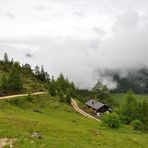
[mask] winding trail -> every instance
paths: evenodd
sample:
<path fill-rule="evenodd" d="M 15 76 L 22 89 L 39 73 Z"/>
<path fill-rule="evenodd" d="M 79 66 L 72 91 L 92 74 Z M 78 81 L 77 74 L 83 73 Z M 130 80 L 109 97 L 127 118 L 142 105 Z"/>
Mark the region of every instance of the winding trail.
<path fill-rule="evenodd" d="M 83 110 L 79 108 L 75 100 L 73 99 L 71 99 L 71 104 L 75 110 L 84 116 L 89 118 L 92 119 L 97 120 L 95 121 L 102 122 L 100 120 L 96 118 L 85 112 Z"/>
<path fill-rule="evenodd" d="M 20 94 L 16 95 L 12 95 L 8 96 L 0 97 L 0 100 L 7 99 L 16 98 L 17 97 L 28 96 L 28 94 Z M 35 93 L 30 94 L 32 95 L 36 95 L 45 94 L 47 92 L 37 92 Z"/>

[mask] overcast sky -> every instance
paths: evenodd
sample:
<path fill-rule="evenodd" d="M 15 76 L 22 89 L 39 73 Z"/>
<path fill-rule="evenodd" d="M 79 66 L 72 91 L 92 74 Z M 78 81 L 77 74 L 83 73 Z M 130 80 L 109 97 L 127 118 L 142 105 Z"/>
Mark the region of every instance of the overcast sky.
<path fill-rule="evenodd" d="M 49 72 L 49 74 L 57 76 L 61 71 L 67 77 L 73 81 L 79 86 L 85 88 L 89 88 L 96 82 L 97 77 L 94 73 L 95 69 L 106 68 L 114 68 L 135 67 L 144 65 L 148 65 L 148 0 L 0 0 L 0 57 L 3 57 L 4 52 L 7 52 L 10 58 L 14 57 L 15 60 L 18 60 L 22 63 L 31 63 L 32 68 L 36 65 L 44 65 L 45 69 Z"/>

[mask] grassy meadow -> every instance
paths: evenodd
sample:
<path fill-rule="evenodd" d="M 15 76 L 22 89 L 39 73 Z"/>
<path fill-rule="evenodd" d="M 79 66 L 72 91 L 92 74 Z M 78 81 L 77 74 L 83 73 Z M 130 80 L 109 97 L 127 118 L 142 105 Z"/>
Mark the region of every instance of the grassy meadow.
<path fill-rule="evenodd" d="M 22 97 L 8 100 L 0 100 L 0 137 L 15 138 L 18 140 L 14 145 L 15 148 L 60 148 L 77 148 L 75 147 L 84 148 L 94 148 L 98 147 L 103 148 L 146 148 L 148 144 L 148 134 L 139 132 L 134 132 L 130 126 L 122 126 L 119 130 L 109 129 L 100 123 L 91 119 L 87 119 L 87 118 L 80 115 L 79 113 L 75 112 L 71 106 L 61 103 L 57 99 L 47 95 L 40 95 L 38 96 L 33 96 L 31 99 L 26 97 Z M 40 132 L 42 139 L 32 137 L 32 132 Z"/>

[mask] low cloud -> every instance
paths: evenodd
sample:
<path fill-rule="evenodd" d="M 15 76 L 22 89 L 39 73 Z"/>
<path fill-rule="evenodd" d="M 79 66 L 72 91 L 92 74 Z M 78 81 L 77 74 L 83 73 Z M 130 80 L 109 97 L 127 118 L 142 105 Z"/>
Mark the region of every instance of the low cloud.
<path fill-rule="evenodd" d="M 86 16 L 81 12 L 74 12 L 73 15 L 77 17 L 81 17 L 82 18 Z"/>
<path fill-rule="evenodd" d="M 14 14 L 10 12 L 6 12 L 5 14 L 8 18 L 12 19 L 16 19 L 15 15 Z"/>
<path fill-rule="evenodd" d="M 29 58 L 32 58 L 32 55 L 28 53 L 25 55 L 25 56 Z"/>
<path fill-rule="evenodd" d="M 70 1 L 64 0 L 62 1 L 52 1 L 44 2 L 38 1 L 38 3 L 32 1 L 23 6 L 21 2 L 20 6 L 21 10 L 17 10 L 15 5 L 11 5 L 8 3 L 3 2 L 0 7 L 2 12 L 0 13 L 8 12 L 4 6 L 8 5 L 10 10 L 5 17 L 9 17 L 15 21 L 10 21 L 6 18 L 2 21 L 0 29 L 1 32 L 0 37 L 0 56 L 2 60 L 4 52 L 8 53 L 10 58 L 15 57 L 13 58 L 23 63 L 30 63 L 32 67 L 44 65 L 49 74 L 57 76 L 61 71 L 67 77 L 76 83 L 80 88 L 90 88 L 95 84 L 98 79 L 102 79 L 103 83 L 105 83 L 111 88 L 116 87 L 116 85 L 109 76 L 103 79 L 101 75 L 95 73 L 99 69 L 122 69 L 140 67 L 144 65 L 148 65 L 147 54 L 148 56 L 148 44 L 147 40 L 148 36 L 148 27 L 147 8 L 148 1 L 136 1 L 131 0 L 123 3 L 116 0 L 106 2 L 98 0 L 93 1 L 87 0 L 89 1 Z M 25 55 L 29 53 L 29 57 Z"/>

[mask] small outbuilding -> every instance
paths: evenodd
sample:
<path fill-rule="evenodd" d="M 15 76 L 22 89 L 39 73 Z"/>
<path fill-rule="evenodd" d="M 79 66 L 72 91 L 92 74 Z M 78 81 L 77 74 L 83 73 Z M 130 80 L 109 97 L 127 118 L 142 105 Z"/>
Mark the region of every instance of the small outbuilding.
<path fill-rule="evenodd" d="M 106 105 L 96 100 L 92 99 L 88 100 L 90 101 L 87 101 L 85 105 L 89 108 L 93 109 L 94 113 L 98 116 L 100 116 L 102 113 L 111 111 L 108 105 Z"/>

